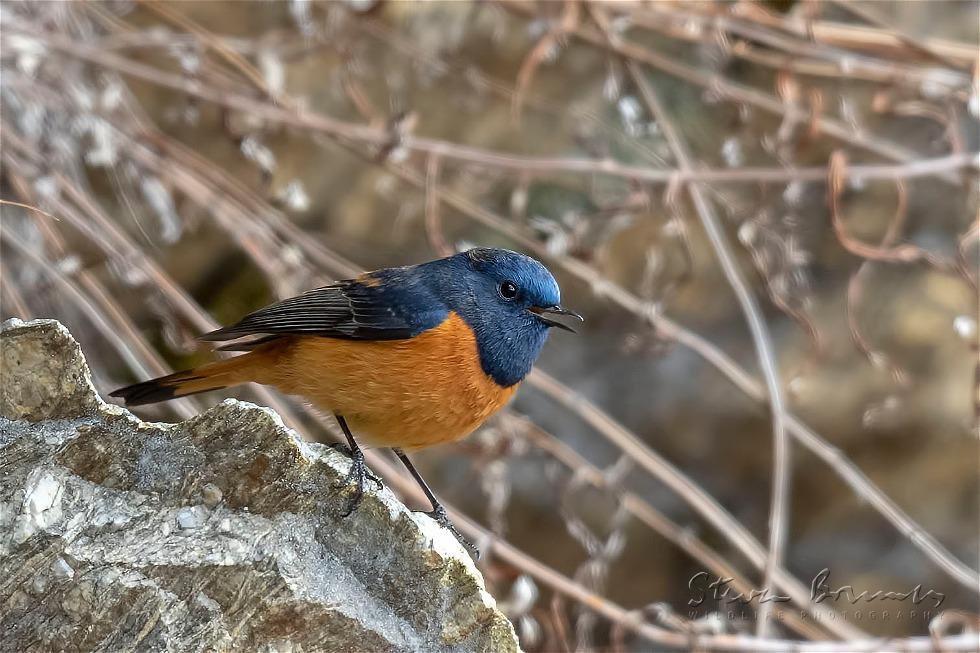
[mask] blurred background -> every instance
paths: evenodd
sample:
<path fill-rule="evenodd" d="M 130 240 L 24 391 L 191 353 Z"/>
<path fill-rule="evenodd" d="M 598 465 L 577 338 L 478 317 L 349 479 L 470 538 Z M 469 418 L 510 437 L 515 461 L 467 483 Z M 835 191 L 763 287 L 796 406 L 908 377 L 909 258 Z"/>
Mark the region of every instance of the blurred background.
<path fill-rule="evenodd" d="M 528 651 L 683 650 L 690 632 L 718 638 L 740 633 L 781 640 L 853 640 L 885 635 L 928 647 L 929 637 L 977 627 L 980 476 L 978 330 L 978 3 L 973 1 L 497 2 L 5 2 L 2 11 L 2 317 L 57 317 L 81 342 L 100 392 L 213 359 L 195 336 L 280 298 L 373 268 L 416 263 L 474 245 L 510 247 L 543 259 L 562 284 L 563 303 L 587 316 L 580 335 L 553 334 L 537 369 L 509 408 L 464 442 L 421 453 L 415 462 L 483 551 L 479 566 Z M 251 386 L 234 395 L 277 409 L 306 439 L 331 441 L 337 426 L 296 400 Z M 935 593 L 925 600 L 812 599 L 811 582 L 825 568 L 830 589 Z M 147 420 L 182 420 L 229 395 L 219 393 L 136 411 Z M 743 603 L 710 596 L 707 583 L 722 576 L 734 592 L 766 589 L 788 601 Z M 398 492 L 410 488 L 384 451 L 368 460 Z"/>

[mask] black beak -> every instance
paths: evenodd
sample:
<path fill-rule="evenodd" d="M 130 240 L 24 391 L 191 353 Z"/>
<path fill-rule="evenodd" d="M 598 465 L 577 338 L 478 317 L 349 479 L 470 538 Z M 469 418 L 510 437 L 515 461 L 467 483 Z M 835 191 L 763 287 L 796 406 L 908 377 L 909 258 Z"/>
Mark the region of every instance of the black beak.
<path fill-rule="evenodd" d="M 549 326 L 559 328 L 570 332 L 575 333 L 575 330 L 565 324 L 547 317 L 547 315 L 553 315 L 570 316 L 584 322 L 584 318 L 580 315 L 559 305 L 547 307 L 531 307 L 529 310 L 533 313 L 542 321 Z"/>

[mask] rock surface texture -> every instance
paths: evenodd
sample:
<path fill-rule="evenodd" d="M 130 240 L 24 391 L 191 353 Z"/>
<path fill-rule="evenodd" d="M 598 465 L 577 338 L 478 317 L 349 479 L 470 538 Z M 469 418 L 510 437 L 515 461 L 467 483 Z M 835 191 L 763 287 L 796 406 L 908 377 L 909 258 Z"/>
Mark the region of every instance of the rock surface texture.
<path fill-rule="evenodd" d="M 347 490 L 342 487 L 348 458 L 323 446 L 304 443 L 270 411 L 231 399 L 190 421 L 176 424 L 143 423 L 124 409 L 103 403 L 93 389 L 85 361 L 68 331 L 56 321 L 8 321 L 2 329 L 0 413 L 0 651 L 94 650 L 107 651 L 517 651 L 513 628 L 484 589 L 482 578 L 458 543 L 428 518 L 412 514 L 387 490 L 372 490 L 352 517 L 341 518 Z"/>

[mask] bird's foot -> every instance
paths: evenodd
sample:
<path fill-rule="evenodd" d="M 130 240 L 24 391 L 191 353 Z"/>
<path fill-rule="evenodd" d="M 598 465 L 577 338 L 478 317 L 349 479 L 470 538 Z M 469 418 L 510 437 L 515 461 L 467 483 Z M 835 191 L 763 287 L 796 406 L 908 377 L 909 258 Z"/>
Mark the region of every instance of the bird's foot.
<path fill-rule="evenodd" d="M 475 559 L 479 560 L 480 556 L 480 550 L 460 533 L 450 519 L 445 509 L 442 505 L 436 505 L 432 511 L 424 512 L 423 513 L 451 532 L 456 539 L 467 549 L 472 553 Z"/>
<path fill-rule="evenodd" d="M 343 487 L 352 483 L 354 484 L 354 493 L 350 500 L 346 509 L 342 516 L 347 518 L 359 505 L 363 499 L 365 487 L 365 479 L 369 479 L 376 483 L 379 490 L 383 488 L 381 480 L 368 469 L 364 461 L 364 457 L 363 452 L 358 449 L 350 453 L 351 463 L 350 469 L 344 481 L 336 486 Z"/>
<path fill-rule="evenodd" d="M 377 489 L 380 490 L 384 488 L 384 484 L 381 478 L 374 474 L 364 463 L 363 453 L 359 450 L 355 454 L 348 445 L 337 442 L 327 444 L 332 449 L 345 455 L 353 461 L 357 458 L 360 458 L 363 471 L 366 478 L 375 483 Z M 343 484 L 350 483 L 353 478 L 354 468 L 352 467 L 351 471 Z"/>

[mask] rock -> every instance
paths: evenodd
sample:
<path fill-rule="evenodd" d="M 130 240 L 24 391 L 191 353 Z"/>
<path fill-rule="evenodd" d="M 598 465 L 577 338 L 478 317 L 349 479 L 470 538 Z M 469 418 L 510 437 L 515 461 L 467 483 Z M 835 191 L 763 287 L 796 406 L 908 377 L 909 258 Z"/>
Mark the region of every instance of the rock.
<path fill-rule="evenodd" d="M 517 651 L 513 627 L 495 605 L 471 559 L 452 536 L 429 519 L 409 512 L 388 490 L 370 490 L 352 517 L 341 517 L 350 488 L 342 485 L 349 466 L 347 458 L 325 446 L 305 443 L 271 411 L 231 399 L 185 423 L 146 423 L 98 398 L 77 343 L 59 322 L 10 320 L 0 334 L 3 370 L 0 424 L 0 650 L 271 651 Z"/>

